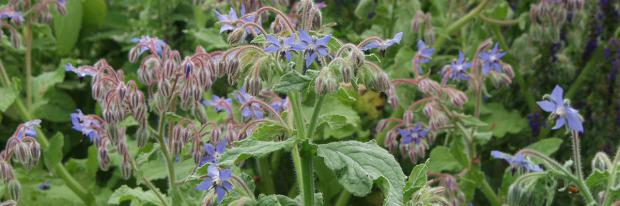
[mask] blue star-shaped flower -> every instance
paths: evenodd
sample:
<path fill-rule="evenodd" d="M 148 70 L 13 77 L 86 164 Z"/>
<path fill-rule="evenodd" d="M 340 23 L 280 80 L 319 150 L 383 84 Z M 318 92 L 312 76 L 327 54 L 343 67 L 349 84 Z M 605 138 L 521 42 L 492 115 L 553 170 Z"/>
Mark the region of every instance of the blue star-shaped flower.
<path fill-rule="evenodd" d="M 485 52 L 481 52 L 480 55 L 480 60 L 482 60 L 482 68 L 483 74 L 487 74 L 492 70 L 496 71 L 497 72 L 501 72 L 503 71 L 503 67 L 501 63 L 500 62 L 501 58 L 505 56 L 507 54 L 504 52 L 500 52 L 498 43 L 497 45 L 496 43 L 494 47 L 491 51 Z"/>
<path fill-rule="evenodd" d="M 535 164 L 527 159 L 521 154 L 517 154 L 514 156 L 498 151 L 493 151 L 491 152 L 491 156 L 496 159 L 502 159 L 508 162 L 511 166 L 512 167 L 519 168 L 523 168 L 527 171 L 532 172 L 540 172 L 543 170 L 536 164 Z"/>
<path fill-rule="evenodd" d="M 299 48 L 305 51 L 305 64 L 307 68 L 316 60 L 318 56 L 327 56 L 329 53 L 327 45 L 331 39 L 331 35 L 327 35 L 323 37 L 316 39 L 312 37 L 309 33 L 303 30 L 299 30 L 299 36 L 301 41 L 299 43 Z"/>
<path fill-rule="evenodd" d="M 250 104 L 242 109 L 241 113 L 244 118 L 264 119 L 264 112 L 258 104 Z M 245 104 L 249 101 L 255 99 L 255 97 L 248 93 L 247 94 L 246 90 L 244 86 L 237 94 L 236 96 L 237 100 L 241 105 Z"/>
<path fill-rule="evenodd" d="M 273 35 L 272 36 L 271 34 L 266 36 L 266 40 L 270 43 L 268 45 L 264 50 L 265 52 L 270 53 L 278 53 L 282 55 L 289 61 L 291 61 L 291 51 L 302 51 L 304 48 L 299 45 L 295 43 L 295 35 L 290 35 L 292 36 L 287 37 L 282 41 Z"/>
<path fill-rule="evenodd" d="M 218 96 L 214 95 L 213 94 L 212 100 L 204 100 L 203 99 L 202 104 L 206 106 L 210 106 L 214 107 L 217 112 L 224 111 L 225 111 L 229 114 L 232 115 L 232 110 L 231 112 L 232 104 L 232 100 L 229 98 L 222 98 Z"/>
<path fill-rule="evenodd" d="M 235 10 L 231 7 L 228 14 L 222 14 L 218 11 L 216 10 L 215 12 L 219 22 L 221 24 L 220 33 L 227 31 L 231 31 L 242 26 L 244 24 L 249 22 L 253 22 L 255 17 L 254 15 L 249 15 L 245 17 L 244 16 L 246 15 L 245 6 L 242 5 L 240 11 L 240 16 L 237 16 L 237 14 Z M 248 28 L 249 29 L 245 29 L 249 32 L 260 33 L 260 31 L 256 29 L 252 29 Z"/>
<path fill-rule="evenodd" d="M 93 116 L 88 115 L 84 115 L 81 110 L 77 109 L 76 112 L 70 115 L 72 124 L 72 128 L 77 131 L 81 131 L 84 136 L 88 137 L 91 142 L 95 142 L 99 140 L 100 136 L 98 131 L 101 131 L 103 128 L 102 122 Z"/>
<path fill-rule="evenodd" d="M 218 199 L 218 203 L 221 203 L 226 193 L 232 191 L 232 185 L 230 182 L 232 175 L 232 171 L 229 169 L 220 169 L 213 165 L 209 165 L 208 170 L 207 177 L 194 189 L 199 190 L 209 190 L 214 189 Z"/>
<path fill-rule="evenodd" d="M 389 47 L 393 45 L 398 44 L 402 39 L 403 32 L 400 32 L 396 34 L 395 35 L 392 39 L 388 39 L 384 41 L 371 41 L 365 45 L 361 48 L 364 52 L 365 51 L 373 49 L 378 48 L 382 51 L 384 51 Z"/>
<path fill-rule="evenodd" d="M 549 112 L 553 115 L 557 115 L 556 124 L 552 129 L 557 129 L 565 125 L 573 131 L 579 132 L 583 132 L 582 119 L 577 110 L 572 108 L 568 102 L 563 100 L 563 89 L 557 84 L 548 99 L 550 100 L 545 100 L 537 102 L 541 109 L 547 112 Z"/>
<path fill-rule="evenodd" d="M 130 40 L 134 43 L 136 43 L 140 46 L 140 50 L 138 56 L 142 54 L 147 51 L 154 52 L 158 55 L 161 56 L 163 55 L 163 51 L 164 49 L 167 45 L 164 41 L 154 37 L 146 36 L 142 36 L 139 38 L 133 38 Z M 156 51 L 151 51 L 154 50 Z"/>
<path fill-rule="evenodd" d="M 200 166 L 202 166 L 207 163 L 211 163 L 213 164 L 218 162 L 219 160 L 220 155 L 223 154 L 226 148 L 227 143 L 224 139 L 218 143 L 218 144 L 214 146 L 213 144 L 205 144 L 204 146 L 204 150 L 206 154 L 206 155 L 203 159 L 200 164 Z"/>
<path fill-rule="evenodd" d="M 415 141 L 416 144 L 419 144 L 422 138 L 426 137 L 428 134 L 428 130 L 423 128 L 420 124 L 416 124 L 414 127 L 410 128 L 403 129 L 399 129 L 399 132 L 401 136 L 401 144 L 410 144 L 410 143 Z"/>
<path fill-rule="evenodd" d="M 464 55 L 460 50 L 459 52 L 459 56 L 457 60 L 453 61 L 449 67 L 445 70 L 442 71 L 442 75 L 445 75 L 449 70 L 450 74 L 450 78 L 456 80 L 467 80 L 470 78 L 467 74 L 467 70 L 472 67 L 471 63 L 466 62 L 464 56 Z"/>

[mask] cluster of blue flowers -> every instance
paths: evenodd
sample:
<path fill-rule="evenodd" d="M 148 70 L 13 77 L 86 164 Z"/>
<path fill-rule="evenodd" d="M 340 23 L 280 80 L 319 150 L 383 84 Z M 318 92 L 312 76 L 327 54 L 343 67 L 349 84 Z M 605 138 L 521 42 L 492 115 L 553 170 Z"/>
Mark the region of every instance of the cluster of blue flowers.
<path fill-rule="evenodd" d="M 277 53 L 282 54 L 289 62 L 291 59 L 291 51 L 303 51 L 305 55 L 305 66 L 307 67 L 311 65 L 319 57 L 323 57 L 329 55 L 329 53 L 327 45 L 331 39 L 331 35 L 326 35 L 322 37 L 318 38 L 314 38 L 307 32 L 303 30 L 298 30 L 299 41 L 295 41 L 296 39 L 296 35 L 291 35 L 281 40 L 280 40 L 272 34 L 265 36 L 269 44 L 264 50 L 265 52 L 270 53 Z"/>
<path fill-rule="evenodd" d="M 204 150 L 206 154 L 201 161 L 200 166 L 204 166 L 205 164 L 209 164 L 207 171 L 207 175 L 203 181 L 194 189 L 199 190 L 209 190 L 214 189 L 216 195 L 219 203 L 221 203 L 226 193 L 232 191 L 232 184 L 229 182 L 232 177 L 232 171 L 229 169 L 223 169 L 218 167 L 217 164 L 219 160 L 220 155 L 225 151 L 227 143 L 225 140 L 221 140 L 216 146 L 209 144 L 204 144 Z"/>

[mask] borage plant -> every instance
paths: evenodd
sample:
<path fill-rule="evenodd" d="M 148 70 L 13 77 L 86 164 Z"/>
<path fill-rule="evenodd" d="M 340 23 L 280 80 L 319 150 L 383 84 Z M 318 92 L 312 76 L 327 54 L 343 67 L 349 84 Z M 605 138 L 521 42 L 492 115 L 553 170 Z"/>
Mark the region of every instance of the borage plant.
<path fill-rule="evenodd" d="M 276 203 L 312 205 L 323 203 L 322 194 L 318 192 L 316 184 L 334 185 L 334 182 L 317 180 L 314 175 L 320 167 L 329 169 L 344 189 L 338 200 L 339 205 L 346 204 L 351 194 L 358 196 L 369 195 L 375 182 L 383 192 L 385 205 L 402 205 L 405 175 L 393 156 L 374 142 L 344 141 L 318 144 L 326 128 L 347 124 L 347 120 L 330 106 L 342 98 L 354 98 L 349 95 L 364 90 L 373 90 L 386 93 L 392 105 L 397 105 L 393 83 L 378 64 L 366 58 L 364 51 L 385 51 L 388 47 L 398 44 L 402 34 L 387 40 L 377 37 L 370 37 L 357 45 L 341 41 L 324 32 L 319 6 L 310 1 L 302 1 L 297 7 L 296 22 L 275 7 L 262 7 L 250 12 L 241 7 L 239 16 L 233 7 L 227 14 L 215 12 L 222 27 L 221 32 L 228 32 L 228 41 L 233 47 L 227 50 L 206 52 L 201 46 L 196 48 L 195 53 L 184 57 L 160 39 L 147 36 L 135 39 L 136 44 L 129 53 L 129 62 L 140 62 L 137 76 L 142 86 L 132 80 L 126 81 L 123 70 L 116 70 L 103 59 L 92 65 L 66 66 L 67 71 L 74 72 L 81 78 L 92 76 L 92 96 L 102 107 L 102 116 L 84 114 L 78 110 L 72 116 L 73 128 L 86 136 L 97 148 L 100 168 L 105 171 L 115 161 L 112 154 L 118 154 L 122 176 L 126 178 L 135 177 L 158 200 L 149 202 L 162 205 L 196 204 L 196 196 L 202 196 L 202 203 L 207 205 L 225 203 L 271 205 Z M 288 196 L 277 195 L 276 180 L 271 176 L 280 169 L 283 150 L 290 153 L 296 175 L 296 184 L 284 186 L 291 191 Z M 143 169 L 163 161 L 167 167 L 168 192 L 162 194 Z M 229 95 L 215 95 L 209 89 L 215 84 L 226 84 L 238 90 Z M 134 138 L 140 150 L 132 150 L 126 132 L 136 126 Z M 269 29 L 263 27 L 270 13 L 275 15 Z M 264 193 L 255 197 L 255 181 Z M 149 116 L 157 117 L 152 125 Z M 254 182 L 248 174 L 256 174 Z M 188 161 L 194 166 L 184 167 Z M 123 191 L 136 189 L 122 187 Z M 248 161 L 252 156 L 256 161 Z"/>

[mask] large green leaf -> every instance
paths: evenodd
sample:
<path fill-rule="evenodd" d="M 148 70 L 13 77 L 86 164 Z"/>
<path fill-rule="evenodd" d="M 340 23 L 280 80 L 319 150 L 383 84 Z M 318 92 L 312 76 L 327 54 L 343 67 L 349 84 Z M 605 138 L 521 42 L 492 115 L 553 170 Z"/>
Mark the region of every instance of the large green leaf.
<path fill-rule="evenodd" d="M 83 6 L 83 16 L 82 20 L 83 24 L 86 28 L 98 28 L 102 26 L 105 20 L 107 13 L 107 5 L 105 0 L 83 0 L 82 4 Z"/>
<path fill-rule="evenodd" d="M 137 201 L 138 205 L 142 205 L 146 203 L 157 205 L 162 205 L 160 201 L 154 192 L 149 190 L 143 191 L 141 187 L 135 188 L 131 188 L 126 185 L 124 185 L 119 188 L 115 190 L 113 194 L 110 197 L 107 203 L 114 205 L 118 205 L 122 202 L 127 201 Z"/>
<path fill-rule="evenodd" d="M 34 115 L 38 118 L 53 122 L 68 122 L 70 119 L 70 113 L 74 112 L 76 108 L 76 104 L 75 103 L 69 94 L 65 92 L 58 89 L 51 89 L 44 95 L 44 99 L 38 100 L 34 106 Z"/>
<path fill-rule="evenodd" d="M 528 127 L 527 120 L 520 115 L 517 111 L 510 111 L 505 108 L 500 104 L 496 103 L 492 103 L 485 106 L 485 107 L 492 112 L 484 118 L 481 119 L 489 123 L 489 130 L 497 137 L 502 137 L 509 133 L 517 133 L 524 129 Z"/>
<path fill-rule="evenodd" d="M 52 87 L 58 83 L 62 82 L 64 80 L 65 76 L 65 70 L 62 64 L 58 66 L 56 70 L 48 72 L 43 73 L 33 78 L 33 97 L 35 101 L 43 99 L 46 92 Z"/>
<path fill-rule="evenodd" d="M 432 150 L 430 155 L 429 170 L 434 172 L 451 171 L 459 171 L 462 167 L 458 160 L 451 154 L 450 148 L 443 146 L 438 146 Z"/>
<path fill-rule="evenodd" d="M 222 155 L 220 160 L 220 164 L 225 165 L 233 165 L 233 164 L 251 157 L 261 157 L 279 150 L 286 149 L 290 149 L 294 142 L 294 138 L 290 138 L 284 141 L 260 141 L 250 138 L 245 140 L 241 141 L 234 147 L 225 151 Z"/>
<path fill-rule="evenodd" d="M 54 34 L 56 38 L 57 46 L 57 52 L 61 55 L 66 55 L 71 52 L 75 45 L 78 39 L 81 27 L 83 13 L 82 0 L 66 0 L 66 7 L 67 12 L 64 16 L 59 14 L 56 10 L 53 10 L 53 18 Z"/>
<path fill-rule="evenodd" d="M 274 85 L 274 89 L 273 87 L 274 92 L 282 93 L 286 93 L 294 91 L 303 91 L 307 86 L 311 80 L 309 77 L 305 76 L 294 70 L 292 70 L 280 77 L 280 81 L 278 84 Z"/>
<path fill-rule="evenodd" d="M 286 196 L 282 195 L 270 195 L 266 196 L 260 195 L 257 201 L 257 206 L 298 206 L 299 204 L 294 200 Z"/>
<path fill-rule="evenodd" d="M 49 168 L 54 168 L 53 165 L 54 165 L 61 162 L 64 154 L 62 149 L 63 147 L 64 141 L 64 137 L 61 133 L 57 133 L 50 139 L 48 148 L 44 151 L 45 161 Z"/>
<path fill-rule="evenodd" d="M 370 193 L 372 188 L 373 182 L 377 182 L 384 194 L 385 200 L 383 205 L 403 205 L 403 192 L 405 176 L 399 164 L 389 152 L 379 146 L 373 141 L 365 143 L 354 141 L 345 141 L 341 142 L 335 142 L 318 146 L 317 155 L 323 159 L 326 166 L 332 170 L 338 178 L 338 181 L 347 191 L 356 196 L 364 196 Z"/>
<path fill-rule="evenodd" d="M 532 149 L 544 153 L 542 154 L 551 155 L 557 151 L 561 145 L 563 141 L 562 139 L 556 138 L 546 138 L 548 139 L 543 139 L 539 141 L 528 146 L 527 147 L 528 149 Z"/>
<path fill-rule="evenodd" d="M 15 90 L 11 88 L 8 88 L 0 87 L 0 94 L 2 94 L 2 98 L 0 98 L 0 112 L 5 112 L 13 103 L 16 99 L 18 95 L 18 92 Z"/>
<path fill-rule="evenodd" d="M 410 199 L 412 194 L 413 194 L 420 189 L 425 186 L 428 180 L 427 174 L 428 170 L 428 167 L 426 163 L 422 164 L 419 164 L 414 167 L 409 176 L 404 188 L 404 200 L 406 201 Z"/>
<path fill-rule="evenodd" d="M 349 137 L 356 132 L 360 130 L 361 119 L 358 113 L 349 105 L 344 104 L 338 97 L 333 95 L 329 95 L 324 101 L 323 106 L 324 109 L 322 109 L 318 119 L 319 125 L 324 127 L 324 138 L 337 138 L 337 139 Z M 306 116 L 310 117 L 313 111 L 313 107 L 303 107 Z"/>

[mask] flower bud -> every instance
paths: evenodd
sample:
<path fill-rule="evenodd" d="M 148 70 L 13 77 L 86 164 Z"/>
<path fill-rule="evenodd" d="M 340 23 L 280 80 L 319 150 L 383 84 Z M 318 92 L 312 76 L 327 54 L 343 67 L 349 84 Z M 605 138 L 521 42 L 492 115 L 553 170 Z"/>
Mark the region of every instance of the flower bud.
<path fill-rule="evenodd" d="M 138 75 L 139 81 L 145 84 L 150 86 L 151 85 L 155 82 L 155 72 L 159 70 L 160 70 L 160 66 L 159 61 L 155 58 L 150 57 L 144 61 L 138 70 Z"/>
<path fill-rule="evenodd" d="M 211 131 L 211 143 L 219 142 L 221 139 L 221 134 L 222 132 L 220 127 L 214 127 Z"/>
<path fill-rule="evenodd" d="M 319 74 L 315 81 L 315 90 L 318 95 L 322 95 L 336 91 L 338 88 L 338 84 L 336 80 L 333 76 L 332 72 L 328 67 L 324 67 L 319 73 Z"/>
<path fill-rule="evenodd" d="M 10 30 L 10 41 L 13 47 L 15 48 L 19 48 L 21 44 L 21 40 L 20 35 L 16 32 L 18 31 Z"/>
<path fill-rule="evenodd" d="M 391 130 L 386 133 L 386 137 L 384 141 L 384 146 L 388 148 L 388 149 L 391 153 L 395 153 L 398 146 L 398 140 L 397 142 L 398 132 L 395 130 Z"/>
<path fill-rule="evenodd" d="M 440 91 L 441 87 L 437 82 L 428 78 L 424 78 L 420 80 L 417 85 L 420 91 L 426 94 L 427 94 L 431 95 L 436 94 Z"/>
<path fill-rule="evenodd" d="M 7 187 L 9 191 L 10 199 L 18 201 L 20 197 L 21 191 L 21 185 L 17 179 L 12 179 L 8 181 Z"/>
<path fill-rule="evenodd" d="M 398 95 L 396 93 L 395 89 L 393 85 L 391 85 L 390 88 L 387 93 L 388 102 L 394 109 L 398 107 L 399 106 Z"/>
<path fill-rule="evenodd" d="M 130 154 L 126 154 L 125 156 L 124 154 L 123 160 L 121 164 L 121 173 L 124 179 L 127 180 L 131 177 L 132 173 L 132 166 L 128 156 Z"/>
<path fill-rule="evenodd" d="M 378 133 L 382 131 L 387 127 L 388 123 L 389 122 L 384 119 L 380 120 L 377 124 L 375 128 L 375 132 Z"/>
<path fill-rule="evenodd" d="M 0 179 L 1 179 L 6 182 L 15 178 L 14 172 L 12 167 L 8 162 L 3 159 L 0 159 Z"/>
<path fill-rule="evenodd" d="M 107 171 L 109 168 L 110 163 L 110 159 L 107 148 L 100 148 L 98 152 L 98 158 L 99 166 L 102 171 Z"/>
<path fill-rule="evenodd" d="M 226 69 L 226 73 L 228 76 L 228 82 L 231 86 L 232 85 L 234 84 L 239 72 L 239 61 L 237 58 L 233 58 L 233 59 L 228 60 Z"/>
<path fill-rule="evenodd" d="M 0 205 L 1 206 L 17 206 L 17 202 L 13 200 L 6 200 L 8 201 L 1 202 Z"/>
<path fill-rule="evenodd" d="M 138 57 L 140 54 L 140 52 L 141 48 L 139 47 L 133 47 L 132 49 L 131 47 L 128 58 L 130 63 L 135 63 L 138 58 Z"/>
<path fill-rule="evenodd" d="M 194 138 L 192 148 L 192 156 L 196 165 L 199 165 L 203 157 L 204 152 L 203 151 L 203 144 L 200 138 Z"/>
<path fill-rule="evenodd" d="M 315 6 L 314 5 L 310 11 L 311 23 L 311 30 L 317 30 L 321 28 L 322 22 L 322 15 L 319 8 Z"/>
<path fill-rule="evenodd" d="M 257 72 L 253 72 L 253 73 L 254 74 L 250 75 L 245 78 L 244 87 L 246 88 L 247 92 L 253 96 L 257 96 L 259 95 L 261 90 L 262 90 L 262 85 L 260 77 L 256 74 L 256 76 L 254 73 L 258 73 Z"/>
<path fill-rule="evenodd" d="M 216 201 L 216 197 L 214 193 L 215 192 L 211 192 L 211 189 L 204 197 L 200 205 L 203 206 L 213 206 L 217 205 Z"/>
<path fill-rule="evenodd" d="M 355 68 L 357 68 L 354 70 L 357 70 L 363 66 L 365 61 L 365 56 L 363 52 L 359 49 L 352 49 L 350 55 L 350 60 Z M 357 48 L 356 46 L 355 48 Z"/>
<path fill-rule="evenodd" d="M 409 124 L 413 122 L 414 115 L 413 112 L 414 111 L 408 110 L 404 112 L 403 116 L 403 120 L 405 124 Z"/>
<path fill-rule="evenodd" d="M 19 142 L 14 149 L 16 159 L 22 164 L 26 167 L 27 167 L 28 163 L 30 160 L 31 156 L 30 149 L 27 143 L 23 142 Z"/>
<path fill-rule="evenodd" d="M 137 143 L 138 147 L 142 147 L 146 145 L 148 143 L 150 135 L 149 134 L 149 130 L 148 132 L 147 126 L 140 126 L 137 131 L 136 134 Z"/>
<path fill-rule="evenodd" d="M 245 34 L 245 29 L 244 27 L 240 27 L 235 29 L 228 35 L 227 42 L 231 45 L 237 45 L 241 43 L 244 38 Z"/>
<path fill-rule="evenodd" d="M 170 98 L 172 95 L 172 87 L 168 81 L 166 80 L 162 80 L 164 81 L 159 81 L 158 86 L 158 93 L 162 96 L 166 98 Z"/>
<path fill-rule="evenodd" d="M 175 77 L 176 75 L 175 71 L 176 67 L 176 63 L 172 60 L 169 59 L 164 61 L 164 78 L 169 77 Z"/>
<path fill-rule="evenodd" d="M 55 5 L 57 10 L 60 15 L 65 16 L 67 14 L 66 3 L 65 1 L 56 1 Z"/>
<path fill-rule="evenodd" d="M 33 139 L 34 140 L 29 143 L 30 152 L 31 156 L 29 164 L 30 166 L 27 168 L 31 168 L 38 164 L 39 159 L 40 161 L 41 151 L 40 144 L 36 141 Z"/>
<path fill-rule="evenodd" d="M 592 161 L 592 169 L 594 170 L 598 170 L 601 172 L 609 171 L 609 170 L 613 169 L 612 166 L 613 165 L 608 155 L 602 152 L 598 152 L 595 156 Z"/>

